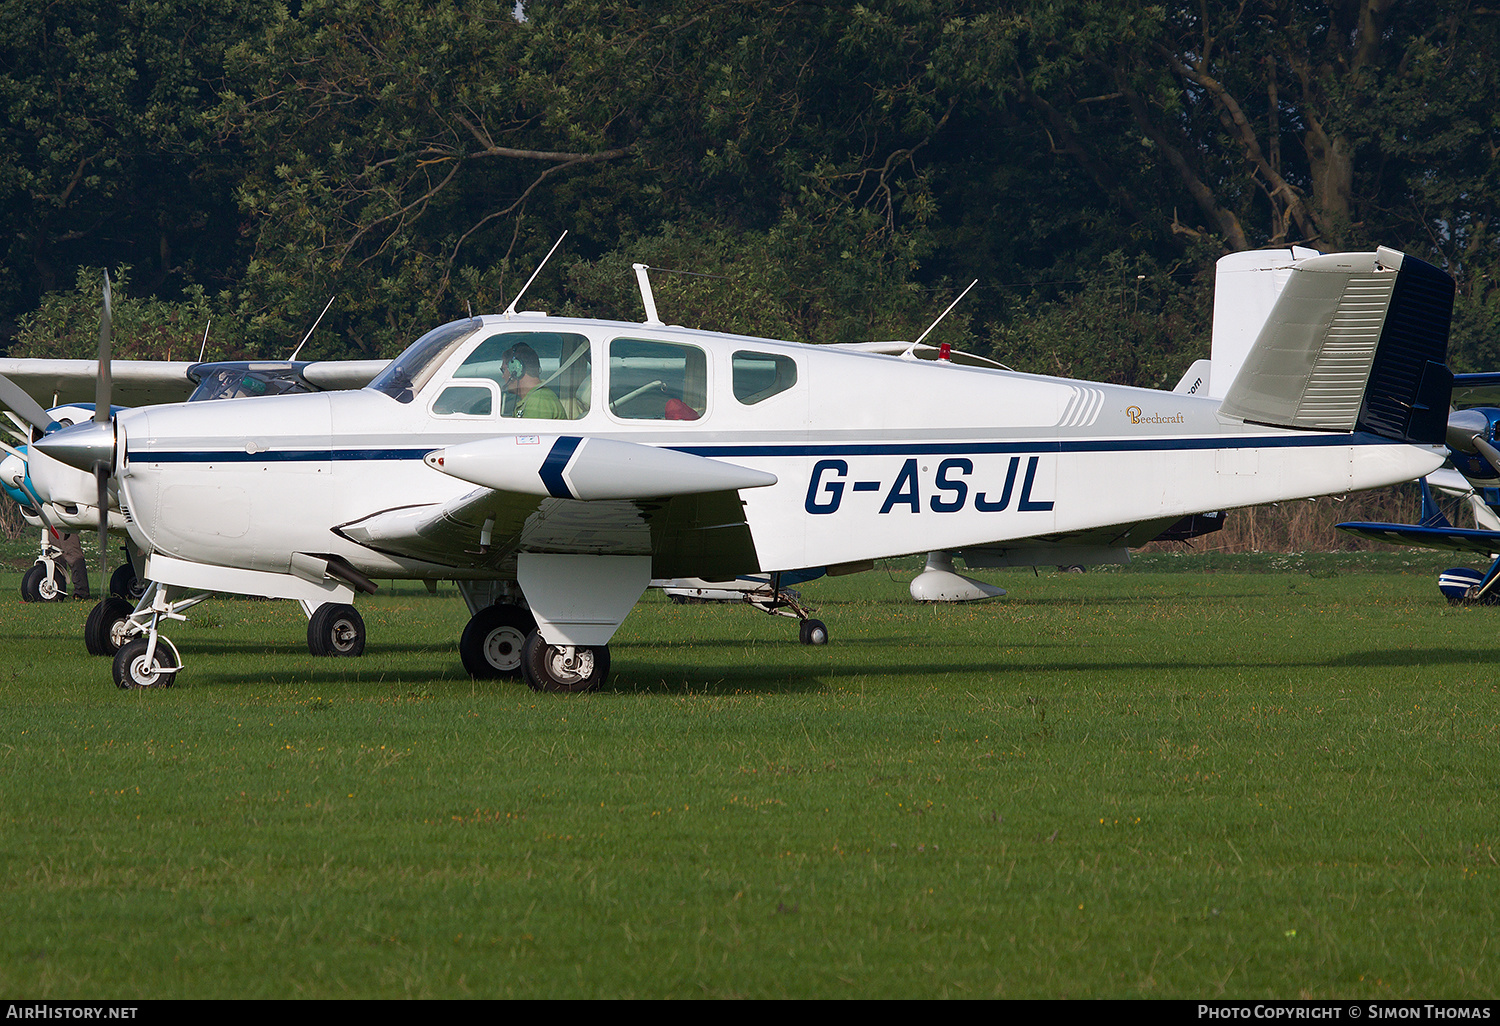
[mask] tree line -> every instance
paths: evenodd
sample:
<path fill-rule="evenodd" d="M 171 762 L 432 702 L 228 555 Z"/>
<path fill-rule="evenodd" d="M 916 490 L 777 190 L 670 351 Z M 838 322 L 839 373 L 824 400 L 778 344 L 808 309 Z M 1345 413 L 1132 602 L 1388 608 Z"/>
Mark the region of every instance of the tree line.
<path fill-rule="evenodd" d="M 1498 12 L 1464 0 L 1241 0 L 1227 4 L 1075 0 L 872 0 L 853 6 L 810 0 L 524 0 L 69 0 L 12 0 L 0 10 L 0 204 L 7 258 L 0 270 L 0 346 L 16 356 L 88 355 L 96 329 L 100 269 L 121 275 L 122 353 L 193 358 L 205 343 L 210 357 L 287 355 L 332 296 L 336 302 L 303 353 L 320 357 L 391 356 L 428 327 L 459 315 L 503 309 L 564 229 L 565 248 L 527 294 L 526 307 L 638 321 L 632 262 L 696 273 L 656 275 L 660 312 L 672 323 L 815 342 L 917 337 L 973 278 L 981 283 L 931 336 L 1025 369 L 1167 388 L 1207 347 L 1213 261 L 1230 251 L 1295 244 L 1331 251 L 1389 245 L 1444 266 L 1460 283 L 1451 360 L 1459 370 L 1500 369 L 1495 212 L 1500 157 Z"/>

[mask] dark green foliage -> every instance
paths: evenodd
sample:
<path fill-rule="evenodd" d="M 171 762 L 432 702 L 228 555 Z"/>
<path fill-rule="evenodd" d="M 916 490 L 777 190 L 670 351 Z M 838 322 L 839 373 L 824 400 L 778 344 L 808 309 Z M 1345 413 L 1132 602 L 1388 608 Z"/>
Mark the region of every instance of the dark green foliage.
<path fill-rule="evenodd" d="M 187 284 L 230 284 L 242 275 L 232 184 L 243 174 L 237 149 L 215 136 L 204 115 L 214 102 L 225 46 L 251 32 L 265 5 L 234 0 L 78 0 L 64 4 L 16 0 L 0 7 L 0 210 L 6 254 L 0 286 L 0 349 L 16 327 L 11 319 L 36 305 L 42 293 L 68 287 L 78 267 L 129 262 L 147 292 L 174 296 Z"/>
<path fill-rule="evenodd" d="M 994 351 L 1014 364 L 1165 385 L 1206 349 L 1212 261 L 1229 250 L 1296 243 L 1330 250 L 1388 244 L 1441 264 L 1460 279 L 1453 362 L 1458 369 L 1492 368 L 1500 358 L 1494 217 L 1500 135 L 1492 99 L 1500 82 L 1496 15 L 1462 0 L 1256 0 L 1237 6 L 1070 0 L 877 0 L 863 4 L 682 2 L 623 5 L 587 0 L 513 0 L 314 0 L 283 6 L 179 0 L 52 6 L 24 0 L 0 12 L 0 206 L 11 256 L 0 269 L 0 319 L 33 309 L 85 266 L 130 263 L 143 293 L 192 304 L 199 285 L 245 333 L 247 351 L 277 352 L 338 297 L 308 356 L 391 355 L 436 321 L 505 306 L 564 228 L 570 238 L 526 305 L 603 316 L 639 317 L 629 265 L 636 262 L 726 276 L 728 280 L 658 277 L 663 316 L 676 322 L 816 341 L 915 337 L 969 280 L 982 281 L 934 338 Z"/>
<path fill-rule="evenodd" d="M 200 286 L 188 286 L 182 299 L 171 301 L 137 294 L 130 267 L 112 269 L 112 349 L 115 359 L 178 360 L 223 359 L 246 357 L 243 329 L 232 317 L 223 316 Z M 102 269 L 80 267 L 73 291 L 48 293 L 39 309 L 24 316 L 10 355 L 18 358 L 97 359 L 103 274 Z M 281 355 L 285 356 L 296 343 L 290 343 Z"/>

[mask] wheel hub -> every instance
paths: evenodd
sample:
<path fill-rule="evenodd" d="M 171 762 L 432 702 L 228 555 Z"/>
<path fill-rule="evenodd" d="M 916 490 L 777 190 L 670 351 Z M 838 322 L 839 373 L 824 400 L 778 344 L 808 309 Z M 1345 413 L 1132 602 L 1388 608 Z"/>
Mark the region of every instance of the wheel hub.
<path fill-rule="evenodd" d="M 547 652 L 547 667 L 550 675 L 561 683 L 574 683 L 590 676 L 594 669 L 594 653 L 587 648 L 576 646 L 549 646 Z"/>
<path fill-rule="evenodd" d="M 511 671 L 520 666 L 522 649 L 525 639 L 525 635 L 514 627 L 501 627 L 491 632 L 485 639 L 484 654 L 488 662 L 497 669 L 503 671 Z"/>

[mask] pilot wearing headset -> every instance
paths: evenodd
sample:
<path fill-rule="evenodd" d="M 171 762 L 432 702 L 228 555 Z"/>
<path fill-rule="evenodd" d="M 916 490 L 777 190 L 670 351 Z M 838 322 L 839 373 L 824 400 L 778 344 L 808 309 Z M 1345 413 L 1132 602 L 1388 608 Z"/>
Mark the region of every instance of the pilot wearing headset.
<path fill-rule="evenodd" d="M 540 365 L 536 352 L 527 343 L 518 343 L 507 350 L 502 359 L 505 391 L 516 396 L 515 416 L 534 419 L 567 419 L 564 407 L 555 392 L 541 384 Z"/>

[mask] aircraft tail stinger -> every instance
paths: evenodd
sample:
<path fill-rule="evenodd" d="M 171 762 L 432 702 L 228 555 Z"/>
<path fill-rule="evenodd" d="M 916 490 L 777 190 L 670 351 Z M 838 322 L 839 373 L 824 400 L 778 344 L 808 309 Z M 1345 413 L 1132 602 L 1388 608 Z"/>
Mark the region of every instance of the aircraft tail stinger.
<path fill-rule="evenodd" d="M 1434 445 L 1443 442 L 1453 378 L 1445 363 L 1455 286 L 1452 277 L 1431 264 L 1383 247 L 1373 253 L 1324 255 L 1298 261 L 1221 406 L 1220 414 L 1256 424 L 1323 431 L 1368 432 L 1391 440 Z"/>

